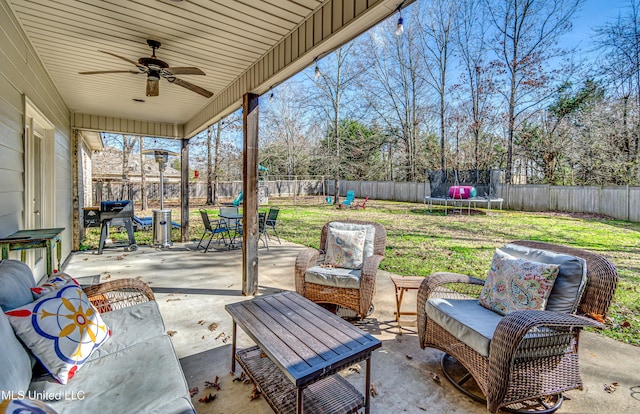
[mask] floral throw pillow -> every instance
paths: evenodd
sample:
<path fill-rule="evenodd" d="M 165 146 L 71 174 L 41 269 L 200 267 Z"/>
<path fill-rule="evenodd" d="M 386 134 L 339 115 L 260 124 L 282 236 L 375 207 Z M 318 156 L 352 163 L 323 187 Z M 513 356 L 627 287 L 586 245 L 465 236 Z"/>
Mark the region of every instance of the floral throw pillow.
<path fill-rule="evenodd" d="M 111 336 L 111 332 L 85 294 L 74 282 L 70 282 L 59 290 L 52 292 L 25 306 L 5 312 L 16 334 L 57 381 L 66 385 L 76 372 L 87 360 L 91 353 L 101 345 Z"/>
<path fill-rule="evenodd" d="M 329 229 L 324 263 L 332 266 L 351 269 L 361 269 L 363 262 L 363 252 L 365 241 L 366 231 L 362 230 L 341 230 L 330 228 Z"/>
<path fill-rule="evenodd" d="M 503 252 L 497 248 L 486 281 L 479 297 L 479 304 L 502 315 L 518 310 L 541 310 L 545 309 L 548 298 L 558 274 L 559 265 L 547 264 L 516 258 Z"/>
<path fill-rule="evenodd" d="M 73 282 L 76 286 L 80 286 L 78 282 L 68 274 L 61 272 L 53 275 L 43 283 L 31 289 L 34 299 L 38 299 L 41 297 L 46 295 L 51 292 L 56 291 L 60 289 L 65 286 L 69 281 Z"/>

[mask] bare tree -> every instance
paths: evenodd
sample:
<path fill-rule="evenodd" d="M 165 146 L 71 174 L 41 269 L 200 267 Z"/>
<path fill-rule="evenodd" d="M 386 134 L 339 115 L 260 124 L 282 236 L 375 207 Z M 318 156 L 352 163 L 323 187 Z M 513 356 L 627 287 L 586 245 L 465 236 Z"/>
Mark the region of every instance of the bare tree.
<path fill-rule="evenodd" d="M 492 99 L 494 95 L 493 79 L 497 74 L 494 66 L 488 63 L 489 46 L 487 40 L 489 29 L 489 22 L 486 10 L 483 3 L 473 0 L 463 0 L 458 9 L 455 40 L 457 45 L 456 49 L 462 69 L 462 96 L 458 100 L 469 118 L 468 127 L 473 139 L 473 167 L 476 172 L 476 183 L 479 179 L 478 173 L 481 163 L 480 146 L 485 128 L 485 124 L 490 121 L 493 110 Z M 485 168 L 489 167 L 486 162 L 481 166 Z"/>
<path fill-rule="evenodd" d="M 335 142 L 333 158 L 334 194 L 334 203 L 338 203 L 340 191 L 339 187 L 341 158 L 340 130 L 339 125 L 343 109 L 343 100 L 346 96 L 347 92 L 353 85 L 358 73 L 352 60 L 352 54 L 353 42 L 339 48 L 326 59 L 331 62 L 322 66 L 316 66 L 314 75 L 317 88 L 319 93 L 317 97 L 319 101 L 320 108 L 324 113 L 325 118 L 330 124 L 330 130 Z"/>
<path fill-rule="evenodd" d="M 148 210 L 148 199 L 146 189 L 146 173 L 144 164 L 145 158 L 143 153 L 144 149 L 143 138 L 144 137 L 140 136 L 138 137 L 139 151 L 140 171 L 141 177 L 141 210 Z"/>
<path fill-rule="evenodd" d="M 420 31 L 420 25 L 407 24 L 403 35 L 395 36 L 391 27 L 395 22 L 390 22 L 371 31 L 359 46 L 360 69 L 364 76 L 359 79 L 359 84 L 370 111 L 369 117 L 373 125 L 380 125 L 380 129 L 387 132 L 387 139 L 383 146 L 386 151 L 384 157 L 388 164 L 388 179 L 392 180 L 397 178 L 413 181 L 417 180 L 420 155 L 424 147 L 420 141 L 420 132 L 425 126 L 425 117 L 430 96 L 425 91 L 427 87 L 420 59 L 420 42 L 416 33 Z M 411 22 L 420 20 L 419 9 L 412 7 L 410 16 Z M 395 173 L 393 166 L 397 160 L 403 167 L 399 173 Z"/>
<path fill-rule="evenodd" d="M 136 136 L 124 135 L 122 137 L 122 184 L 120 198 L 121 200 L 130 199 L 130 186 L 129 180 L 130 166 L 129 168 L 130 158 L 131 154 L 136 142 Z"/>
<path fill-rule="evenodd" d="M 439 119 L 440 156 L 440 166 L 443 171 L 447 168 L 446 157 L 446 142 L 448 79 L 450 68 L 450 61 L 453 51 L 453 36 L 457 28 L 455 27 L 457 14 L 458 2 L 447 0 L 433 0 L 428 3 L 419 19 L 413 20 L 421 25 L 419 36 L 422 47 L 419 49 L 424 60 L 428 84 L 432 87 L 438 97 L 437 111 Z"/>
<path fill-rule="evenodd" d="M 622 103 L 622 126 L 624 155 L 628 161 L 635 160 L 636 177 L 637 183 L 640 183 L 640 32 L 640 0 L 628 0 L 628 13 L 619 15 L 615 21 L 596 28 L 596 44 L 599 50 L 603 53 L 599 62 L 603 65 L 602 72 Z M 635 114 L 635 122 L 629 125 L 630 111 Z"/>
<path fill-rule="evenodd" d="M 265 122 L 261 122 L 261 162 L 269 165 L 271 173 L 287 175 L 291 179 L 296 175 L 308 173 L 307 163 L 312 145 L 307 136 L 308 113 L 309 113 L 307 94 L 299 83 L 289 82 L 285 85 L 279 86 L 273 93 L 262 115 Z"/>
<path fill-rule="evenodd" d="M 571 18 L 584 0 L 484 0 L 493 25 L 498 30 L 494 49 L 499 63 L 504 71 L 506 79 L 505 86 L 499 90 L 507 104 L 507 157 L 505 179 L 510 184 L 513 165 L 513 142 L 517 127 L 517 122 L 524 111 L 536 106 L 546 98 L 543 86 L 548 85 L 550 74 L 545 65 L 553 58 L 559 56 L 561 52 L 556 46 L 558 37 L 571 29 Z"/>
<path fill-rule="evenodd" d="M 213 168 L 212 153 L 212 146 L 213 124 L 207 128 L 207 145 L 206 168 L 206 184 L 207 188 L 206 195 L 206 205 L 214 205 L 214 199 L 213 194 L 214 192 L 212 183 L 214 175 L 217 177 L 217 173 L 216 175 Z"/>

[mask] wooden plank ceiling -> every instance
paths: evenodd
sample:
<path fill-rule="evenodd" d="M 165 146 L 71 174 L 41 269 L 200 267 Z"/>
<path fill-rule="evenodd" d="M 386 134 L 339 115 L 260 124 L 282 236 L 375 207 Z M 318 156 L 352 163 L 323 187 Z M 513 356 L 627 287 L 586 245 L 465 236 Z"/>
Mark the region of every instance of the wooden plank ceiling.
<path fill-rule="evenodd" d="M 263 93 L 272 85 L 285 79 L 311 63 L 315 57 L 355 36 L 393 12 L 401 1 L 376 0 L 60 0 L 8 0 L 9 4 L 70 110 L 81 115 L 73 118 L 80 120 L 101 117 L 104 126 L 104 119 L 124 119 L 175 126 L 170 133 L 157 134 L 178 137 L 191 135 L 222 114 L 238 107 L 241 94 L 246 92 Z M 133 64 L 110 54 L 137 62 L 139 58 L 151 56 L 151 49 L 146 43 L 149 38 L 162 43 L 155 56 L 173 67 L 198 67 L 207 75 L 176 75 L 177 78 L 193 83 L 213 93 L 212 97 L 208 98 L 164 79 L 160 79 L 159 96 L 145 97 L 146 73 L 118 73 L 82 75 L 78 72 L 111 70 L 138 71 Z M 79 127 L 93 128 L 81 123 Z M 342 30 L 349 25 L 351 30 Z"/>

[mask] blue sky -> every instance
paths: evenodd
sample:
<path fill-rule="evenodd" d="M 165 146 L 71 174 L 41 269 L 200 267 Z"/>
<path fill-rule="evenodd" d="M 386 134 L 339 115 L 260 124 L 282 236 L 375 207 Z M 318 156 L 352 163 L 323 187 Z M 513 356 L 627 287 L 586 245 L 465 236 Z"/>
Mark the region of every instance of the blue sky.
<path fill-rule="evenodd" d="M 573 20 L 573 30 L 568 34 L 564 36 L 564 43 L 568 46 L 579 46 L 584 49 L 588 49 L 592 46 L 591 42 L 591 38 L 593 34 L 593 28 L 615 20 L 620 13 L 626 13 L 629 4 L 629 0 L 586 0 L 583 6 Z"/>

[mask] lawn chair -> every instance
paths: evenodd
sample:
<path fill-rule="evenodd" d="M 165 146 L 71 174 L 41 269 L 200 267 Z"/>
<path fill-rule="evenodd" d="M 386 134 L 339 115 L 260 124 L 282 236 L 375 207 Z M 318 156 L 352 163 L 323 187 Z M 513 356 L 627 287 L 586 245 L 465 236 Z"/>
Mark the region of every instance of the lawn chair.
<path fill-rule="evenodd" d="M 445 375 L 458 389 L 472 398 L 486 403 L 487 409 L 492 413 L 502 409 L 518 412 L 539 412 L 552 413 L 561 406 L 563 391 L 582 388 L 578 362 L 578 345 L 580 331 L 585 327 L 601 328 L 607 317 L 618 279 L 615 267 L 602 256 L 582 250 L 540 242 L 517 241 L 496 250 L 487 281 L 464 275 L 444 272 L 434 273 L 423 281 L 418 293 L 418 336 L 421 348 L 429 347 L 444 351 L 441 364 Z M 532 278 L 534 268 L 544 269 L 550 265 L 559 265 L 557 276 L 549 275 L 549 270 L 540 270 L 540 277 Z M 521 306 L 523 296 L 527 298 L 527 303 L 536 305 Z M 506 291 L 497 288 L 504 285 L 515 287 Z M 535 282 L 531 289 L 525 288 L 531 281 Z M 510 297 L 517 306 L 509 305 Z M 516 286 L 524 288 L 516 292 Z"/>
<path fill-rule="evenodd" d="M 267 213 L 262 212 L 258 212 L 258 221 L 259 239 L 262 240 L 268 251 L 269 249 L 268 243 L 267 224 L 267 217 L 268 219 Z"/>
<path fill-rule="evenodd" d="M 204 231 L 202 236 L 197 246 L 197 249 L 201 248 L 202 242 L 207 234 L 209 234 L 209 239 L 204 249 L 204 253 L 206 253 L 213 239 L 217 235 L 218 237 L 218 243 L 220 243 L 220 239 L 222 239 L 226 246 L 226 236 L 230 237 L 228 229 L 225 224 L 225 223 L 220 220 L 215 220 L 212 222 L 209 218 L 207 211 L 203 209 L 199 209 L 204 226 Z M 215 227 L 211 225 L 215 223 Z"/>
<path fill-rule="evenodd" d="M 350 207 L 354 201 L 355 197 L 355 192 L 351 190 L 347 191 L 345 200 L 342 201 L 341 207 Z"/>
<path fill-rule="evenodd" d="M 279 243 L 280 245 L 281 243 L 278 233 L 276 228 L 278 215 L 279 215 L 279 208 L 275 207 L 269 209 L 266 219 L 266 223 L 265 223 L 267 228 L 271 228 L 276 236 Z"/>
<path fill-rule="evenodd" d="M 297 293 L 317 303 L 326 303 L 340 306 L 351 310 L 357 314 L 360 319 L 364 319 L 372 309 L 372 301 L 375 290 L 376 277 L 379 264 L 383 259 L 386 245 L 386 231 L 380 223 L 351 220 L 329 222 L 324 225 L 321 233 L 320 250 L 308 248 L 298 254 L 295 265 L 295 284 Z M 361 238 L 364 232 L 364 239 L 362 247 L 351 250 L 351 254 L 345 250 L 340 252 L 338 240 L 352 237 Z M 337 264 L 341 257 L 351 256 L 350 263 Z"/>
<path fill-rule="evenodd" d="M 364 209 L 366 208 L 366 204 L 369 198 L 368 196 L 367 196 L 364 201 L 360 202 L 356 202 L 352 207 L 352 208 L 356 209 L 356 210 L 360 208 Z"/>

